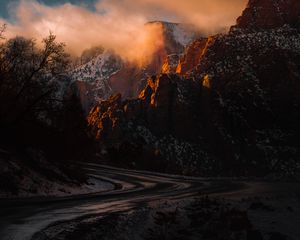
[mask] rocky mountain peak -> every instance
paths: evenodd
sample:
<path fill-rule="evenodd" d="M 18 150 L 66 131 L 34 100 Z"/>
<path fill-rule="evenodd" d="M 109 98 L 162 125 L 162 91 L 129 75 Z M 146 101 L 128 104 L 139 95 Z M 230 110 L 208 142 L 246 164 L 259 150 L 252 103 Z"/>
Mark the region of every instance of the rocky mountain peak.
<path fill-rule="evenodd" d="M 76 93 L 80 98 L 82 106 L 85 112 L 89 112 L 92 106 L 100 100 L 106 99 L 112 94 L 121 93 L 124 98 L 128 98 L 137 97 L 142 89 L 146 86 L 147 80 L 150 76 L 159 74 L 160 72 L 167 73 L 175 73 L 180 58 L 186 47 L 196 39 L 202 36 L 201 32 L 191 25 L 185 24 L 156 21 L 154 22 L 148 22 L 147 25 L 158 25 L 162 28 L 164 45 L 157 49 L 153 55 L 152 59 L 142 67 L 136 65 L 121 58 L 118 53 L 107 49 L 97 48 L 92 51 L 87 51 L 85 55 L 93 55 L 91 58 L 83 56 L 85 60 L 83 64 L 77 67 L 72 73 L 72 87 L 71 91 Z M 98 55 L 93 53 L 99 53 Z"/>
<path fill-rule="evenodd" d="M 230 175 L 234 172 L 243 175 L 275 173 L 289 174 L 286 167 L 291 165 L 294 172 L 296 159 L 300 159 L 300 130 L 298 122 L 300 121 L 300 102 L 299 98 L 300 88 L 300 57 L 299 0 L 251 0 L 236 25 L 228 34 L 219 34 L 206 38 L 200 38 L 187 45 L 178 65 L 174 66 L 178 58 L 177 54 L 168 57 L 162 67 L 163 73 L 149 78 L 138 98 L 122 101 L 115 97 L 109 101 L 99 103 L 91 112 L 88 118 L 92 136 L 96 138 L 103 149 L 108 149 L 114 153 L 113 157 L 108 156 L 109 161 L 124 161 L 124 155 L 138 166 L 143 167 L 145 163 L 159 162 L 159 168 L 171 169 L 182 173 L 191 170 L 201 174 L 206 174 L 211 170 Z"/>
<path fill-rule="evenodd" d="M 293 27 L 300 28 L 300 0 L 250 0 L 245 10 L 243 11 L 242 16 L 237 19 L 237 23 L 236 27 L 240 28 L 255 29 L 268 29 L 277 28 L 287 24 Z"/>

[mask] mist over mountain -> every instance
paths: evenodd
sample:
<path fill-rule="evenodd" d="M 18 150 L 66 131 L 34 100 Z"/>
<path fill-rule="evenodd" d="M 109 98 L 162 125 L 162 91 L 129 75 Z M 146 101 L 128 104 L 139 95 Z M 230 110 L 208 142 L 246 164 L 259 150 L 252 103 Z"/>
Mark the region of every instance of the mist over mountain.
<path fill-rule="evenodd" d="M 57 35 L 59 41 L 65 42 L 69 51 L 76 55 L 80 55 L 82 51 L 91 47 L 101 45 L 107 48 L 117 51 L 121 56 L 130 60 L 138 60 L 145 55 L 149 58 L 155 49 L 155 45 L 153 48 L 153 36 L 157 41 L 160 29 L 147 29 L 143 28 L 144 24 L 150 21 L 161 20 L 173 22 L 178 22 L 195 25 L 205 35 L 223 31 L 229 28 L 234 22 L 236 17 L 242 10 L 246 4 L 246 1 L 230 0 L 230 3 L 219 0 L 209 1 L 202 1 L 201 5 L 196 1 L 192 0 L 187 3 L 181 0 L 175 2 L 163 1 L 149 1 L 145 0 L 137 1 L 128 0 L 124 1 L 106 1 L 108 0 L 95 1 L 94 11 L 85 6 L 85 2 L 78 2 L 78 4 L 74 4 L 63 2 L 59 4 L 43 4 L 45 3 L 32 0 L 28 1 L 21 0 L 8 5 L 11 20 L 1 19 L 1 22 L 7 22 L 9 30 L 7 33 L 9 38 L 20 34 L 24 36 L 37 39 L 38 41 L 47 36 L 50 30 Z"/>
<path fill-rule="evenodd" d="M 129 61 L 124 60 L 117 52 L 106 48 L 102 53 L 85 63 L 76 68 L 72 74 L 72 78 L 73 82 L 71 88 L 77 92 L 80 96 L 84 108 L 87 113 L 97 101 L 108 98 L 111 94 L 121 93 L 123 97 L 128 98 L 137 97 L 140 91 L 145 87 L 148 77 L 158 74 L 168 66 L 170 59 L 177 59 L 171 64 L 178 65 L 180 56 L 184 53 L 185 47 L 197 38 L 202 36 L 201 32 L 191 25 L 163 22 L 156 21 L 147 23 L 147 26 L 155 26 L 161 28 L 162 36 L 158 35 L 157 38 L 162 38 L 162 43 L 148 60 L 143 62 L 138 65 Z"/>

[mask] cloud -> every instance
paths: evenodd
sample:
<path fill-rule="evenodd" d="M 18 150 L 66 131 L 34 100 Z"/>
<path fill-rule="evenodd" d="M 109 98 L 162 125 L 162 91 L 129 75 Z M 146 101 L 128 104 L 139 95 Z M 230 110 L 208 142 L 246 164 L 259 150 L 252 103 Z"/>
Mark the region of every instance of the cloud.
<path fill-rule="evenodd" d="M 108 0 L 103 0 L 98 2 L 96 6 L 99 11 L 108 10 L 120 14 L 141 15 L 150 20 L 164 19 L 172 21 L 190 23 L 188 24 L 193 24 L 203 31 L 209 34 L 213 34 L 219 31 L 227 28 L 235 23 L 235 21 L 247 4 L 247 0 L 175 0 Z"/>
<path fill-rule="evenodd" d="M 7 37 L 12 37 L 16 35 L 20 35 L 37 39 L 38 41 L 48 35 L 50 31 L 57 35 L 59 41 L 64 41 L 67 45 L 69 50 L 78 55 L 85 49 L 94 46 L 101 45 L 107 48 L 112 48 L 123 57 L 133 61 L 138 61 L 151 55 L 158 47 L 162 45 L 162 33 L 160 27 L 155 25 L 151 26 L 144 24 L 148 21 L 153 20 L 168 20 L 180 22 L 192 23 L 204 32 L 212 34 L 233 24 L 246 4 L 246 0 L 163 0 L 101 0 L 96 3 L 95 7 L 96 11 L 92 11 L 82 6 L 73 5 L 69 3 L 57 6 L 47 6 L 36 1 L 32 0 L 22 0 L 17 4 L 13 4 L 10 11 L 15 17 L 14 23 L 8 23 Z M 7 22 L 2 19 L 1 22 Z"/>

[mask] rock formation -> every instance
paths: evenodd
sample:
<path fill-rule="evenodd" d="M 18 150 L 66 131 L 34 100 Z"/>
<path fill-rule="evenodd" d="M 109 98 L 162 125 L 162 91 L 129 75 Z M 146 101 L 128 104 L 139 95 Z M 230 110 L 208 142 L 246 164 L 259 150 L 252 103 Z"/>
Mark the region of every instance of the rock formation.
<path fill-rule="evenodd" d="M 149 25 L 153 24 L 158 25 L 162 28 L 164 45 L 157 49 L 151 60 L 142 66 L 138 66 L 135 64 L 120 58 L 117 53 L 110 50 L 103 50 L 103 52 L 75 69 L 72 74 L 73 78 L 72 90 L 76 91 L 80 98 L 85 111 L 88 112 L 95 103 L 101 99 L 106 99 L 112 94 L 121 93 L 123 97 L 130 98 L 138 96 L 140 91 L 144 88 L 147 82 L 147 78 L 153 75 L 159 74 L 164 67 L 167 72 L 175 72 L 180 56 L 184 51 L 185 47 L 200 36 L 200 32 L 189 25 L 165 22 L 148 22 Z M 166 66 L 170 63 L 173 66 Z"/>
<path fill-rule="evenodd" d="M 257 175 L 276 174 L 294 176 L 300 169 L 300 129 L 299 125 L 300 115 L 300 34 L 298 22 L 299 12 L 298 1 L 265 0 L 261 1 L 250 0 L 247 8 L 228 33 L 197 40 L 188 46 L 176 70 L 177 74 L 171 74 L 171 65 L 167 62 L 163 72 L 168 73 L 149 78 L 146 86 L 137 99 L 123 101 L 120 96 L 99 103 L 90 113 L 89 122 L 92 136 L 96 136 L 101 147 L 110 149 L 110 160 L 126 158 L 126 149 L 131 149 L 130 162 L 136 166 L 145 167 L 145 162 L 153 161 L 159 170 L 207 175 L 211 172 L 223 175 Z"/>

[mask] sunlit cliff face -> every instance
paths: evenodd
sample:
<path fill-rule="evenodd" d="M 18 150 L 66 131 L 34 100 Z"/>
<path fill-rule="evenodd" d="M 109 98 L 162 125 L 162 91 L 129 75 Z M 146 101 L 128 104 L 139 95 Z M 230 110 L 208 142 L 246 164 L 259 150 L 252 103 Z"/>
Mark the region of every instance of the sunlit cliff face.
<path fill-rule="evenodd" d="M 8 26 L 6 37 L 12 37 L 18 35 L 37 39 L 37 43 L 43 38 L 48 35 L 50 31 L 57 35 L 58 40 L 66 43 L 68 50 L 75 55 L 79 55 L 83 50 L 91 47 L 101 45 L 106 48 L 113 49 L 125 59 L 138 63 L 140 65 L 150 58 L 163 45 L 163 41 L 161 25 L 145 25 L 145 23 L 151 20 L 167 20 L 171 21 L 192 23 L 197 26 L 204 32 L 210 34 L 220 31 L 234 23 L 236 18 L 240 13 L 246 4 L 246 0 L 171 0 L 102 0 L 97 2 L 95 6 L 96 11 L 91 11 L 83 7 L 70 4 L 51 7 L 44 5 L 32 0 L 20 0 L 20 2 L 11 8 L 11 15 L 15 17 L 14 21 L 7 24 Z M 6 20 L 0 20 L 2 23 Z"/>

